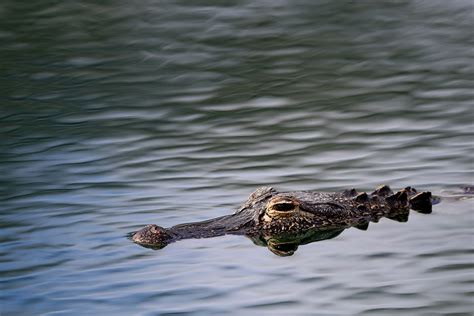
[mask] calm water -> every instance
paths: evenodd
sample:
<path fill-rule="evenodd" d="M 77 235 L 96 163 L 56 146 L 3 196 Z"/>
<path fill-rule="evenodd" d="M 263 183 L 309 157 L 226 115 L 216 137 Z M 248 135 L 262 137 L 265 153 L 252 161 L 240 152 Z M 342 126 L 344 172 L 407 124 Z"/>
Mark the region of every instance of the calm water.
<path fill-rule="evenodd" d="M 168 226 L 183 222 L 200 220 L 233 212 L 258 185 L 271 185 L 283 190 L 303 189 L 338 190 L 354 187 L 367 191 L 384 182 L 395 188 L 410 185 L 449 197 L 456 194 L 459 186 L 474 184 L 473 1 L 127 1 L 0 1 L 0 315 L 401 315 L 470 315 L 474 310 L 474 200 L 466 197 L 446 198 L 431 215 L 411 214 L 407 224 L 384 219 L 364 231 L 349 229 L 336 238 L 303 246 L 291 257 L 279 257 L 242 236 L 180 241 L 156 252 L 131 243 L 124 235 L 150 222 Z"/>

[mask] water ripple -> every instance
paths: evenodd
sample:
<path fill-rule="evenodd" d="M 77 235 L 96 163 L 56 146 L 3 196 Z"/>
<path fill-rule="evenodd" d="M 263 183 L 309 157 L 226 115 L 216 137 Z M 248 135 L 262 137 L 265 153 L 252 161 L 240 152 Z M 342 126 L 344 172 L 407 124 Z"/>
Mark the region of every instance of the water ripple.
<path fill-rule="evenodd" d="M 472 101 L 472 4 L 467 1 L 395 1 L 344 3 L 325 1 L 228 1 L 224 2 L 148 1 L 133 4 L 76 2 L 41 3 L 4 0 L 0 5 L 1 68 L 0 85 L 0 210 L 1 314 L 58 314 L 229 315 L 249 313 L 263 315 L 309 315 L 315 310 L 324 315 L 470 314 L 472 310 L 472 223 L 473 200 L 456 194 L 460 185 L 472 185 L 473 130 Z M 381 219 L 366 232 L 350 229 L 337 238 L 304 246 L 292 257 L 279 258 L 243 237 L 229 236 L 214 239 L 182 241 L 156 252 L 137 247 L 124 236 L 149 222 L 167 226 L 231 213 L 259 185 L 272 185 L 285 190 L 300 189 L 341 190 L 352 186 L 366 191 L 385 182 L 394 187 L 413 185 L 443 196 L 432 217 L 414 213 L 406 224 Z"/>

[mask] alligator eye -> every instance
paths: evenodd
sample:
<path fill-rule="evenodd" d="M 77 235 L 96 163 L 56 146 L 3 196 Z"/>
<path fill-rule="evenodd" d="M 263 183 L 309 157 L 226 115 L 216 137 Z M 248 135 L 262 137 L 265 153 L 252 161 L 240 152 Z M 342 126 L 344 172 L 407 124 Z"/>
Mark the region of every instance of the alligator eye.
<path fill-rule="evenodd" d="M 295 206 L 293 203 L 289 202 L 284 202 L 282 203 L 274 204 L 272 207 L 273 210 L 281 212 L 287 212 L 292 210 L 296 207 Z"/>
<path fill-rule="evenodd" d="M 264 221 L 271 221 L 274 219 L 294 216 L 297 212 L 299 208 L 300 203 L 295 199 L 287 197 L 276 196 L 271 199 L 266 205 L 265 212 L 263 218 Z"/>

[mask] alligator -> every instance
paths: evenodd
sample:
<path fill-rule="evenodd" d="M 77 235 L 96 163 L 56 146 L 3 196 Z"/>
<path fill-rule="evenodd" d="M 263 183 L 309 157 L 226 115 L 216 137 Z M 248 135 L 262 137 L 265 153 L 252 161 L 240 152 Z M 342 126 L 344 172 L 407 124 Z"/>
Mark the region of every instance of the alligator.
<path fill-rule="evenodd" d="M 384 217 L 402 222 L 407 221 L 410 208 L 424 214 L 432 213 L 432 204 L 437 201 L 432 197 L 431 192 L 419 192 L 411 187 L 407 187 L 394 193 L 387 185 L 382 185 L 370 194 L 364 192 L 360 193 L 353 189 L 342 192 L 331 193 L 307 191 L 279 192 L 271 187 L 261 187 L 254 191 L 245 202 L 234 214 L 222 216 L 204 221 L 181 224 L 168 228 L 164 228 L 154 224 L 148 225 L 142 229 L 130 234 L 132 241 L 145 247 L 160 249 L 172 242 L 190 238 L 208 238 L 229 234 L 247 236 L 257 244 L 268 246 L 271 251 L 280 256 L 293 254 L 298 245 L 336 237 L 344 230 L 350 227 L 355 227 L 363 230 L 367 229 L 369 222 L 378 222 L 380 218 Z"/>

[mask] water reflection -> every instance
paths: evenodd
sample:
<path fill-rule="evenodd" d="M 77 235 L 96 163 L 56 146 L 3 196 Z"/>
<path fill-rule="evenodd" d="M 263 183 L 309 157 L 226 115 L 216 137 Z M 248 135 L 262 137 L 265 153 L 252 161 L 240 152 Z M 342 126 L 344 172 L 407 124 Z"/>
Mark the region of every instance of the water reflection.
<path fill-rule="evenodd" d="M 473 161 L 472 11 L 472 0 L 322 1 L 295 0 L 261 1 L 182 1 L 31 1 L 1 0 L 0 5 L 0 309 L 2 315 L 106 314 L 133 315 L 179 314 L 184 315 L 308 315 L 308 309 L 331 315 L 469 314 L 472 310 L 472 243 L 459 241 L 472 240 L 472 200 L 446 200 L 433 217 L 411 213 L 409 226 L 383 220 L 363 234 L 352 228 L 343 232 L 345 251 L 340 250 L 335 240 L 301 247 L 298 255 L 282 260 L 240 236 L 181 242 L 157 252 L 145 251 L 122 237 L 142 223 L 160 222 L 167 226 L 187 218 L 202 219 L 217 216 L 241 202 L 240 197 L 258 185 L 269 184 L 290 189 L 342 190 L 350 186 L 370 188 L 384 182 L 430 188 L 437 193 L 474 180 Z M 387 243 L 397 244 L 386 257 Z M 339 272 L 351 270 L 350 278 Z M 274 278 L 284 270 L 285 278 Z"/>
<path fill-rule="evenodd" d="M 267 247 L 270 251 L 278 256 L 291 256 L 296 252 L 299 246 L 322 241 L 334 238 L 338 236 L 348 228 L 344 228 L 342 229 L 311 229 L 302 233 L 291 234 L 267 235 L 260 235 L 255 237 L 247 236 L 257 245 Z M 402 209 L 393 212 L 383 217 L 399 222 L 407 222 L 409 216 L 410 210 L 406 209 Z M 352 227 L 365 231 L 369 228 L 369 222 L 362 222 Z M 374 218 L 371 222 L 378 222 L 380 218 Z"/>
<path fill-rule="evenodd" d="M 334 238 L 341 234 L 346 229 L 312 229 L 314 230 L 309 230 L 303 233 L 295 234 L 266 235 L 253 236 L 247 236 L 257 245 L 266 247 L 273 253 L 278 256 L 291 256 L 296 252 L 299 246 L 315 242 L 317 242 Z"/>

